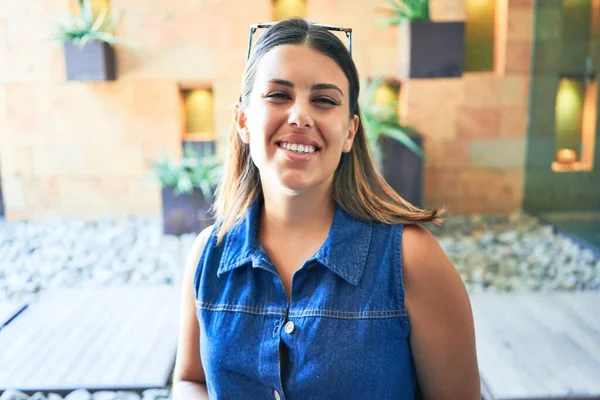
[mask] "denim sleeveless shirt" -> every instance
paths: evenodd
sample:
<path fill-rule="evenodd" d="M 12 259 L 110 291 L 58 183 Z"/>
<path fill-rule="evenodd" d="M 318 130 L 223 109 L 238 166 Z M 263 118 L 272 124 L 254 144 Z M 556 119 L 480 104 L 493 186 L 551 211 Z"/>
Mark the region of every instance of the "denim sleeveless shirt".
<path fill-rule="evenodd" d="M 293 274 L 290 302 L 278 273 L 258 239 L 258 225 L 262 202 L 254 201 L 243 220 L 231 229 L 220 244 L 216 246 L 216 234 L 213 230 L 200 257 L 194 280 L 198 321 L 200 329 L 201 358 L 210 399 L 278 399 L 295 400 L 324 399 L 414 399 L 417 385 L 414 365 L 408 339 L 410 330 L 404 299 L 401 245 L 403 224 L 389 225 L 356 220 L 337 206 L 328 236 L 321 248 Z M 285 346 L 286 352 L 280 352 L 280 345 Z"/>

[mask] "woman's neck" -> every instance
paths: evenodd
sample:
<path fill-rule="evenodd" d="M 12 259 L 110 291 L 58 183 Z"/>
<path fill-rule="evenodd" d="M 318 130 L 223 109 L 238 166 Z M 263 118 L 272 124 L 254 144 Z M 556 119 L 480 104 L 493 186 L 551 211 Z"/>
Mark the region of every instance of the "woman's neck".
<path fill-rule="evenodd" d="M 261 212 L 261 229 L 262 233 L 272 237 L 272 235 L 294 236 L 298 235 L 309 234 L 324 230 L 328 231 L 334 216 L 335 206 L 330 190 L 321 191 L 315 190 L 291 196 L 282 194 L 274 195 L 268 192 L 264 192 L 264 205 Z"/>

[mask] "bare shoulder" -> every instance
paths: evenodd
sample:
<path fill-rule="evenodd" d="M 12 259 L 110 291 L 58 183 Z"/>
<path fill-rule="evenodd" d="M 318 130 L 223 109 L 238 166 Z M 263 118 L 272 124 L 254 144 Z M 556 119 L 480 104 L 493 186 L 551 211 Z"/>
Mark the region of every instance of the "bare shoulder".
<path fill-rule="evenodd" d="M 199 257 L 204 249 L 207 243 L 214 228 L 214 225 L 210 225 L 210 226 L 202 230 L 197 236 L 192 244 L 191 249 L 190 247 L 190 252 Z"/>
<path fill-rule="evenodd" d="M 405 225 L 402 238 L 402 260 L 405 301 L 411 327 L 410 342 L 420 387 L 424 399 L 480 399 L 480 388 L 473 319 L 469 296 L 458 272 L 434 235 L 427 229 L 418 225 Z"/>
<path fill-rule="evenodd" d="M 448 274 L 453 275 L 455 269 L 440 245 L 437 239 L 428 229 L 416 224 L 408 224 L 404 226 L 402 237 L 402 261 L 404 273 L 410 277 L 425 279 L 432 277 L 438 277 L 442 274 Z"/>
<path fill-rule="evenodd" d="M 458 272 L 436 238 L 428 229 L 416 224 L 407 225 L 403 228 L 402 243 L 402 264 L 406 306 L 409 312 L 421 308 L 424 300 L 430 305 L 432 300 L 436 299 L 442 304 L 447 304 L 447 300 L 459 297 L 463 303 L 467 299 L 466 289 Z"/>
<path fill-rule="evenodd" d="M 408 252 L 408 255 L 422 254 L 423 252 L 432 250 L 431 246 L 440 246 L 437 240 L 429 230 L 418 224 L 405 224 L 403 230 L 403 251 Z"/>
<path fill-rule="evenodd" d="M 198 235 L 197 235 L 189 249 L 185 266 L 186 268 L 185 274 L 189 276 L 194 275 L 198 262 L 203 251 L 209 239 L 214 227 L 214 224 L 202 230 Z"/>

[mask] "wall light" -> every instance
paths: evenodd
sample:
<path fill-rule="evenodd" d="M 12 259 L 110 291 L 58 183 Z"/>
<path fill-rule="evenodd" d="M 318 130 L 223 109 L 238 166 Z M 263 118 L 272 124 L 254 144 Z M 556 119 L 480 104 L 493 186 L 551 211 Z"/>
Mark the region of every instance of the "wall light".
<path fill-rule="evenodd" d="M 283 20 L 287 18 L 294 17 L 306 18 L 306 0 L 273 0 L 273 16 L 275 21 Z"/>
<path fill-rule="evenodd" d="M 598 88 L 595 76 L 591 75 L 585 78 L 579 77 L 563 77 L 560 82 L 557 93 L 556 100 L 556 160 L 552 165 L 552 171 L 589 171 L 593 169 L 593 161 L 596 132 L 597 111 L 598 107 L 597 94 Z"/>
<path fill-rule="evenodd" d="M 465 72 L 491 71 L 494 69 L 495 36 L 496 12 L 496 0 L 466 0 L 465 48 Z"/>
<path fill-rule="evenodd" d="M 193 137 L 199 137 L 214 136 L 214 107 L 213 94 L 211 89 L 203 88 L 198 89 L 184 90 L 182 91 L 184 111 L 185 127 L 184 138 L 193 140 Z"/>

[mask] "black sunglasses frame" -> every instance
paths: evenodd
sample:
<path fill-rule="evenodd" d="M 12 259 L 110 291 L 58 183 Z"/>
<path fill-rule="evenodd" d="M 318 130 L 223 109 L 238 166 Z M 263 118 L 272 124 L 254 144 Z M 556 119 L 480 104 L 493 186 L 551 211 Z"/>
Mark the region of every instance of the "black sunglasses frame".
<path fill-rule="evenodd" d="M 349 51 L 351 57 L 352 55 L 352 28 L 347 28 L 339 26 L 314 23 L 311 25 L 322 27 L 330 31 L 344 32 L 346 36 L 349 40 Z M 250 26 L 249 35 L 248 49 L 247 56 L 247 60 L 249 60 L 251 54 L 252 44 L 252 39 L 255 32 L 259 29 L 268 29 L 279 22 L 268 22 L 264 23 L 254 24 Z"/>

